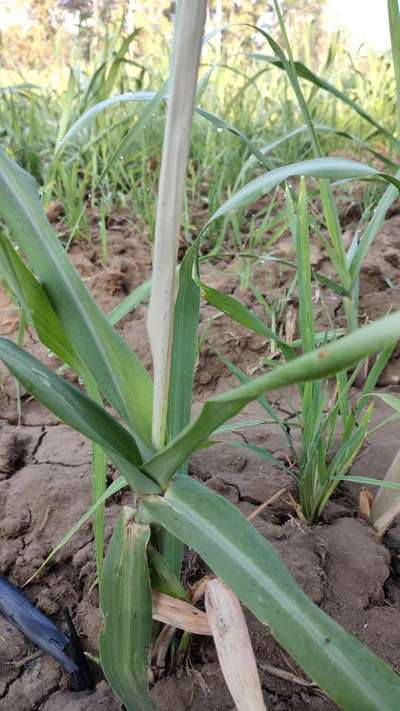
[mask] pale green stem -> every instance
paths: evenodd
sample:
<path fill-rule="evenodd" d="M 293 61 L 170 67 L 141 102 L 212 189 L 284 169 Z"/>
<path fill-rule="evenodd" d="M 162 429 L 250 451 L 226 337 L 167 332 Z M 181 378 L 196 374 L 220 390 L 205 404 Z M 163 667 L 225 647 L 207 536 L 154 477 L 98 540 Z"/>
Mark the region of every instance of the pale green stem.
<path fill-rule="evenodd" d="M 183 198 L 191 136 L 191 129 L 198 68 L 206 14 L 206 0 L 186 0 L 181 3 L 176 30 L 172 69 L 162 156 L 155 233 L 152 288 L 148 321 L 148 329 L 153 358 L 154 373 L 153 428 L 153 442 L 157 448 L 166 442 L 166 432 L 173 326 L 173 315 L 176 287 L 176 266 L 180 227 L 182 219 Z"/>

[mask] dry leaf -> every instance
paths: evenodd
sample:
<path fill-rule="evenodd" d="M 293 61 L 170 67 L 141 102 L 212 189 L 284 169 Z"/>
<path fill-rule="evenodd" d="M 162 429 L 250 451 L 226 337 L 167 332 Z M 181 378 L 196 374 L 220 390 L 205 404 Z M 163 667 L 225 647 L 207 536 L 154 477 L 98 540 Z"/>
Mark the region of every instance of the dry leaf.
<path fill-rule="evenodd" d="M 155 620 L 195 634 L 208 635 L 212 634 L 206 614 L 189 603 L 160 592 L 152 590 L 152 595 L 153 609 L 152 616 Z"/>
<path fill-rule="evenodd" d="M 205 575 L 191 587 L 189 591 L 190 599 L 193 605 L 197 604 L 202 597 L 203 599 L 208 583 L 211 581 L 212 577 L 211 575 Z"/>
<path fill-rule="evenodd" d="M 257 507 L 257 508 L 246 517 L 250 521 L 260 514 L 266 508 L 281 497 L 286 491 L 286 488 L 282 488 Z"/>
<path fill-rule="evenodd" d="M 265 706 L 255 658 L 250 639 L 246 622 L 240 602 L 231 590 L 220 579 L 214 579 L 207 586 L 205 600 L 207 615 L 214 639 L 218 655 L 219 662 L 231 695 L 238 711 L 265 711 Z"/>
<path fill-rule="evenodd" d="M 287 504 L 292 507 L 295 512 L 299 520 L 303 522 L 307 522 L 302 511 L 301 504 L 296 501 L 290 492 L 288 494 L 288 499 Z"/>
<path fill-rule="evenodd" d="M 370 491 L 363 487 L 359 493 L 359 508 L 358 510 L 359 516 L 369 521 L 370 518 L 371 508 L 373 501 L 373 496 Z"/>

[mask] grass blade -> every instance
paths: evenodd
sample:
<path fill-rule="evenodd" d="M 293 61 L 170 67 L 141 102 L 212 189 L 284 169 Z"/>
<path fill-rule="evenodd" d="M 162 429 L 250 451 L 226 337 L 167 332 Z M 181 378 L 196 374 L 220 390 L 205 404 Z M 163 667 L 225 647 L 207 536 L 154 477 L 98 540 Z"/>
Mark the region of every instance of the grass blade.
<path fill-rule="evenodd" d="M 304 178 L 301 178 L 298 203 L 297 209 L 295 243 L 297 262 L 297 272 L 299 288 L 299 324 L 303 353 L 311 352 L 315 346 L 315 336 L 312 294 L 311 257 L 310 249 L 309 226 L 307 207 L 307 196 L 305 182 Z"/>
<path fill-rule="evenodd" d="M 72 346 L 65 334 L 61 323 L 53 309 L 44 290 L 24 263 L 6 238 L 0 233 L 0 270 L 6 282 L 10 287 L 24 314 L 34 326 L 42 343 L 78 373 L 84 381 L 86 389 L 90 397 L 102 406 L 102 400 L 94 381 Z M 92 443 L 92 496 L 95 504 L 105 491 L 106 482 L 107 460 L 105 453 L 99 445 Z M 100 575 L 103 559 L 104 533 L 104 507 L 100 506 L 96 511 L 94 525 L 97 571 Z M 21 340 L 17 345 L 23 345 Z"/>
<path fill-rule="evenodd" d="M 131 292 L 131 293 L 116 306 L 109 315 L 109 319 L 112 324 L 115 325 L 138 306 L 149 298 L 151 291 L 151 279 L 148 279 Z"/>
<path fill-rule="evenodd" d="M 110 106 L 127 102 L 148 102 L 155 98 L 154 92 L 140 91 L 138 92 L 128 92 L 124 94 L 113 96 L 102 101 L 87 110 L 68 130 L 63 137 L 58 142 L 57 148 L 53 158 L 53 164 L 60 158 L 68 142 L 75 138 L 78 133 L 92 124 L 98 115 Z"/>
<path fill-rule="evenodd" d="M 279 338 L 280 337 L 243 304 L 239 300 L 216 289 L 207 286 L 204 282 L 200 282 L 201 292 L 205 301 L 227 315 L 233 320 L 247 328 L 253 332 L 278 343 L 280 348 L 287 359 L 294 358 L 295 352 L 291 347 Z"/>
<path fill-rule="evenodd" d="M 120 477 L 109 485 L 102 495 L 78 520 L 58 542 L 51 552 L 35 572 L 24 584 L 25 586 L 35 578 L 38 577 L 59 551 L 68 543 L 84 524 L 88 522 L 93 515 L 95 515 L 99 507 L 103 505 L 109 498 L 124 488 L 128 486 L 128 483 L 124 477 Z"/>
<path fill-rule="evenodd" d="M 195 107 L 196 113 L 208 121 L 218 129 L 216 130 L 225 130 L 240 138 L 250 150 L 254 156 L 264 167 L 269 168 L 271 163 L 266 158 L 264 152 L 260 151 L 254 143 L 242 132 L 224 120 L 200 107 Z"/>
<path fill-rule="evenodd" d="M 359 277 L 363 261 L 370 249 L 373 242 L 383 225 L 387 212 L 399 195 L 399 189 L 393 185 L 389 185 L 386 189 L 377 206 L 367 226 L 364 234 L 356 249 L 350 264 L 350 272 L 353 286 Z M 400 169 L 395 174 L 396 179 L 400 180 Z"/>
<path fill-rule="evenodd" d="M 92 475 L 92 502 L 95 507 L 99 501 L 100 503 L 96 508 L 94 516 L 94 526 L 93 526 L 95 542 L 95 553 L 97 574 L 100 579 L 103 567 L 104 549 L 104 502 L 101 502 L 103 496 L 106 490 L 107 476 L 107 457 L 102 447 L 95 443 L 92 443 L 92 459 L 91 463 Z M 96 394 L 98 398 L 98 392 Z"/>
<path fill-rule="evenodd" d="M 284 423 L 286 422 L 278 416 L 274 407 L 262 393 L 257 399 L 262 408 L 266 411 L 273 421 L 276 424 L 285 430 L 288 423 Z M 245 373 L 233 363 L 225 356 L 219 353 L 219 357 L 233 375 L 235 375 L 239 382 L 243 384 L 251 382 L 252 378 Z"/>
<path fill-rule="evenodd" d="M 389 22 L 393 63 L 394 69 L 396 88 L 397 125 L 398 133 L 400 129 L 400 12 L 399 5 L 397 0 L 387 0 Z"/>
<path fill-rule="evenodd" d="M 192 275 L 195 268 L 196 250 L 192 248 L 187 253 L 179 269 L 179 287 L 174 312 L 174 330 L 173 334 L 170 385 L 168 412 L 168 438 L 172 439 L 189 423 L 191 414 L 194 369 L 197 355 L 197 336 L 200 302 L 200 290 Z"/>

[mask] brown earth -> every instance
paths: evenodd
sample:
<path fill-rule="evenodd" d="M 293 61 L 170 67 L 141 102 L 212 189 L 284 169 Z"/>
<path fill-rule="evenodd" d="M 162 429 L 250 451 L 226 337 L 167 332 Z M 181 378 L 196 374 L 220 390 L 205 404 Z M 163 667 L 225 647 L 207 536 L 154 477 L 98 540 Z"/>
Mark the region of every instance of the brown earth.
<path fill-rule="evenodd" d="M 250 453 L 225 444 L 193 455 L 190 473 L 237 505 L 246 514 L 285 486 L 286 493 L 254 519 L 254 525 L 273 544 L 306 594 L 400 672 L 400 524 L 394 527 L 383 543 L 379 543 L 366 523 L 357 516 L 359 490 L 355 484 L 344 484 L 329 505 L 320 524 L 309 528 L 296 518 L 286 494 L 295 494 L 294 482 L 286 473 Z M 32 575 L 52 549 L 90 504 L 90 445 L 23 393 L 22 422 L 18 425 L 14 380 L 3 370 L 0 428 L 0 572 L 20 586 Z M 0 618 L 0 711 L 116 711 L 121 707 L 96 667 L 98 683 L 94 692 L 73 693 L 57 662 L 37 652 L 8 622 Z M 63 607 L 69 607 L 86 650 L 96 657 L 101 619 L 98 607 L 92 526 L 86 523 L 56 557 L 41 579 L 28 585 L 26 591 L 39 607 L 61 625 Z M 109 223 L 109 261 L 102 267 L 97 242 L 82 242 L 72 247 L 71 258 L 102 308 L 107 312 L 149 275 L 151 257 L 148 242 L 140 240 L 122 212 Z M 201 314 L 202 351 L 196 378 L 195 411 L 206 397 L 236 383 L 216 354 L 222 351 L 250 375 L 262 370 L 262 359 L 271 354 L 264 339 L 246 332 L 204 304 Z M 156 683 L 152 691 L 155 702 L 165 711 L 223 711 L 234 708 L 220 672 L 213 643 L 206 639 L 195 639 L 184 663 L 177 671 Z M 318 711 L 337 707 L 313 686 L 273 639 L 268 630 L 248 615 L 267 707 L 276 711 Z M 400 307 L 400 215 L 388 220 L 366 262 L 362 277 L 361 308 L 364 320 Z M 397 422 L 374 433 L 352 469 L 355 474 L 382 478 L 399 447 Z M 204 281 L 235 295 L 262 315 L 262 309 L 247 292 L 239 291 L 238 263 L 228 260 L 204 269 Z M 150 369 L 151 365 L 146 333 L 146 306 L 141 306 L 119 325 L 123 334 Z M 290 271 L 276 264 L 254 267 L 253 282 L 267 297 L 271 291 L 276 299 L 283 295 Z M 287 457 L 283 436 L 270 424 L 245 431 L 247 441 L 266 446 L 279 458 Z M 18 322 L 16 311 L 4 292 L 0 293 L 1 334 L 15 337 Z M 321 327 L 328 325 L 327 312 L 337 326 L 341 324 L 341 301 L 325 298 L 327 309 L 315 315 Z M 122 501 L 129 501 L 129 493 L 121 493 L 106 504 L 107 540 L 111 534 Z M 296 336 L 297 297 L 294 291 L 288 304 L 290 316 L 279 320 L 280 332 Z M 400 378 L 400 367 L 396 352 L 382 378 L 382 384 L 396 392 Z M 58 364 L 28 331 L 25 346 L 48 364 Z M 314 244 L 312 258 L 315 268 L 329 274 L 329 267 L 322 251 Z M 276 254 L 290 259 L 289 241 L 283 237 Z M 286 409 L 286 394 L 278 393 L 274 400 L 282 415 Z M 262 417 L 262 411 L 254 404 L 241 417 Z M 378 422 L 389 411 L 379 404 L 375 417 Z M 110 467 L 109 480 L 116 475 Z M 226 439 L 238 438 L 235 432 Z"/>

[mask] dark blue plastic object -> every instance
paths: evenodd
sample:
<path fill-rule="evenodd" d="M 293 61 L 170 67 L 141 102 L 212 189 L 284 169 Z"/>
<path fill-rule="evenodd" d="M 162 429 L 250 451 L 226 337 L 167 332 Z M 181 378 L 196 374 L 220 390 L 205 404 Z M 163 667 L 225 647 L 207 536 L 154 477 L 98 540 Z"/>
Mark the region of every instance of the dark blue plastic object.
<path fill-rule="evenodd" d="M 93 681 L 80 642 L 67 609 L 64 613 L 70 634 L 70 637 L 65 634 L 45 615 L 35 606 L 23 592 L 14 586 L 4 577 L 0 577 L 0 614 L 12 623 L 38 647 L 58 661 L 72 676 L 74 688 L 78 691 L 93 688 Z"/>

